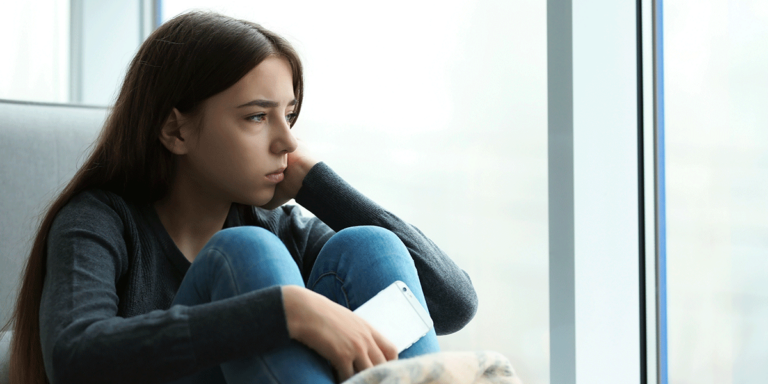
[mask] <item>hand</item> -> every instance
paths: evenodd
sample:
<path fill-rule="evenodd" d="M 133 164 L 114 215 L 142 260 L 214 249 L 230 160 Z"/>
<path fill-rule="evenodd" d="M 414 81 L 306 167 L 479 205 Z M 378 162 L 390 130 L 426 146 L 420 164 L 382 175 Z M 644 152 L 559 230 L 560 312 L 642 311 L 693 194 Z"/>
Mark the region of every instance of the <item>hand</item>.
<path fill-rule="evenodd" d="M 397 348 L 367 322 L 348 309 L 310 290 L 296 286 L 282 286 L 283 298 L 290 337 L 308 346 L 330 361 L 334 368 L 340 381 L 346 380 L 356 373 L 387 361 L 397 359 Z"/>
<path fill-rule="evenodd" d="M 273 198 L 267 203 L 260 207 L 272 210 L 282 205 L 295 197 L 302 185 L 304 178 L 312 167 L 319 162 L 312 157 L 309 153 L 304 142 L 297 138 L 298 146 L 296 150 L 288 154 L 287 167 L 284 173 L 284 180 L 277 184 Z"/>

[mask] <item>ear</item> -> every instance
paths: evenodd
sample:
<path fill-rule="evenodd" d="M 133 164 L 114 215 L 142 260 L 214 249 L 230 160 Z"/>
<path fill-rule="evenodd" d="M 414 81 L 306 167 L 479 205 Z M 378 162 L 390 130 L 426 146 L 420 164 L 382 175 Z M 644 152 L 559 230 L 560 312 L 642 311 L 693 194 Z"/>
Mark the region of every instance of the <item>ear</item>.
<path fill-rule="evenodd" d="M 172 153 L 178 155 L 182 155 L 187 153 L 189 149 L 188 146 L 190 142 L 186 139 L 190 137 L 188 124 L 185 124 L 185 119 L 181 113 L 175 108 L 173 108 L 160 131 L 159 139 L 164 146 Z"/>

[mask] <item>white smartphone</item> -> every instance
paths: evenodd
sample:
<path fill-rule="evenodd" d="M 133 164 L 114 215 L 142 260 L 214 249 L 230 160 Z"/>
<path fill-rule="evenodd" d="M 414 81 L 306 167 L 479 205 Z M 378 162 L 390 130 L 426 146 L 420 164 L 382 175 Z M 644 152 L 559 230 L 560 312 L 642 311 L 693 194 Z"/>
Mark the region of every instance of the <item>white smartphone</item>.
<path fill-rule="evenodd" d="M 433 322 L 429 315 L 404 282 L 396 281 L 362 305 L 353 312 L 367 321 L 380 333 L 397 347 L 399 353 L 406 349 L 428 333 L 433 326 Z"/>

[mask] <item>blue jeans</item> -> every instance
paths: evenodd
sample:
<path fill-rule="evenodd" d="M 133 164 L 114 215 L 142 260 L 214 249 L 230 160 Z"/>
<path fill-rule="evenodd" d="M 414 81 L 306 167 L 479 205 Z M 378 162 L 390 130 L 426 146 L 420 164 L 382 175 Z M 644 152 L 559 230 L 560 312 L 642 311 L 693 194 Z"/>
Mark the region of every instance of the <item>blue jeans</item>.
<path fill-rule="evenodd" d="M 274 234 L 262 228 L 249 226 L 224 229 L 214 235 L 197 256 L 186 274 L 172 305 L 180 304 L 190 306 L 205 303 L 208 296 L 213 301 L 276 285 L 305 285 L 297 265 L 284 245 Z M 351 310 L 355 309 L 396 280 L 401 280 L 407 284 L 426 310 L 427 308 L 422 289 L 413 260 L 403 243 L 392 232 L 379 227 L 362 226 L 348 228 L 337 233 L 326 243 L 319 254 L 309 277 L 306 287 Z M 303 344 L 292 339 L 289 345 L 261 355 L 254 355 L 227 362 L 174 382 L 179 383 L 225 382 L 230 384 L 249 383 L 334 383 L 330 362 Z M 434 328 L 426 336 L 398 355 L 400 359 L 440 351 Z"/>

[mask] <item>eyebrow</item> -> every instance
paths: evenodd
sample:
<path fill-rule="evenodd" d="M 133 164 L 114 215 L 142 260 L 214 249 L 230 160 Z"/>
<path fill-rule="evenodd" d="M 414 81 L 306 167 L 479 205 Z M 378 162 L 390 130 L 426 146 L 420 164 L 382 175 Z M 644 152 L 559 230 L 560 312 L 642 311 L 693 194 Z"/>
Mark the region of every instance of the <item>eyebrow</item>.
<path fill-rule="evenodd" d="M 278 102 L 272 101 L 271 100 L 257 99 L 241 105 L 236 108 L 240 108 L 250 106 L 257 106 L 265 108 L 274 108 L 278 106 Z M 297 104 L 297 99 L 294 99 L 288 103 L 288 106 L 292 106 Z"/>

